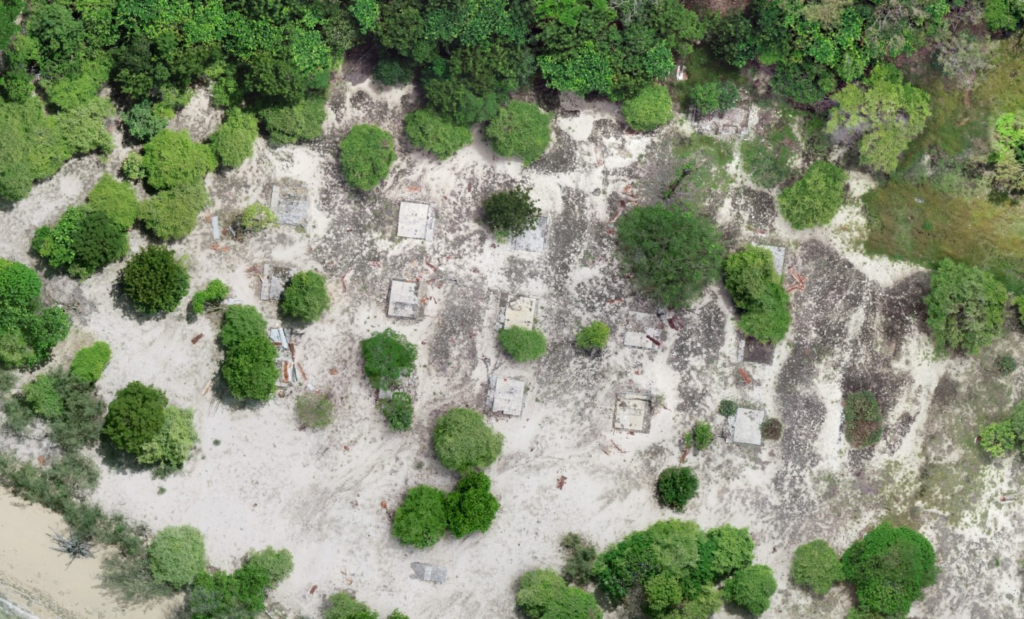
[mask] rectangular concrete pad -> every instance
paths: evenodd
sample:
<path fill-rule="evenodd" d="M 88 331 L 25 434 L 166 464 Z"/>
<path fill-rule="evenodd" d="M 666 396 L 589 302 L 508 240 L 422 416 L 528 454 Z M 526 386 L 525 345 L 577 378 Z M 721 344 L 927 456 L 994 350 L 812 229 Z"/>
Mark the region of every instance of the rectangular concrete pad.
<path fill-rule="evenodd" d="M 651 399 L 647 394 L 616 394 L 615 409 L 613 423 L 614 429 L 636 432 L 647 433 L 650 429 Z"/>
<path fill-rule="evenodd" d="M 290 184 L 275 185 L 272 189 L 270 209 L 278 217 L 278 222 L 285 225 L 302 226 L 307 225 L 309 205 L 308 191 L 304 185 L 291 180 Z"/>
<path fill-rule="evenodd" d="M 756 409 L 740 408 L 735 415 L 729 418 L 728 422 L 731 432 L 728 442 L 754 445 L 761 446 L 762 440 L 760 426 L 765 417 L 765 411 Z"/>
<path fill-rule="evenodd" d="M 397 236 L 408 238 L 420 239 L 428 242 L 432 240 L 434 223 L 434 215 L 431 205 L 411 202 L 402 202 L 400 206 Z"/>
<path fill-rule="evenodd" d="M 414 319 L 418 317 L 419 301 L 416 295 L 416 284 L 413 282 L 408 282 L 400 280 L 392 280 L 391 282 L 388 300 L 388 309 L 387 313 L 389 317 L 398 318 Z"/>
<path fill-rule="evenodd" d="M 527 329 L 533 329 L 537 304 L 537 300 L 531 297 L 519 296 L 510 298 L 506 306 L 503 327 L 508 328 L 514 326 L 518 326 Z"/>
<path fill-rule="evenodd" d="M 652 337 L 660 342 L 664 339 L 661 331 L 657 329 L 652 329 L 648 328 L 643 332 L 630 331 L 625 333 L 624 340 L 624 345 L 628 347 L 650 350 L 654 350 L 659 347 L 647 337 Z"/>
<path fill-rule="evenodd" d="M 548 228 L 549 221 L 547 217 L 539 217 L 536 227 L 512 239 L 512 246 L 514 250 L 538 253 L 543 251 Z"/>
<path fill-rule="evenodd" d="M 278 300 L 283 292 L 285 286 L 295 271 L 291 268 L 265 263 L 262 269 L 262 273 L 260 295 L 261 300 Z"/>
<path fill-rule="evenodd" d="M 506 377 L 491 377 L 490 382 L 490 391 L 488 399 L 491 403 L 491 412 L 512 416 L 521 416 L 524 408 L 525 396 L 525 383 L 517 379 Z"/>

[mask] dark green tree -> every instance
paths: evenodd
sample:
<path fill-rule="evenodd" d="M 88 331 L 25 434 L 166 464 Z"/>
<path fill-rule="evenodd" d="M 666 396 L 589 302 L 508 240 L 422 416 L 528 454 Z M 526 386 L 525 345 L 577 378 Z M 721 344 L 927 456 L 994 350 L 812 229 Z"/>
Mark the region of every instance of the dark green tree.
<path fill-rule="evenodd" d="M 725 262 L 724 271 L 725 284 L 737 308 L 741 310 L 740 330 L 764 343 L 776 343 L 785 337 L 791 322 L 789 310 L 789 297 L 782 285 L 782 277 L 775 272 L 772 252 L 765 248 L 750 245 L 728 256 Z"/>
<path fill-rule="evenodd" d="M 339 144 L 339 163 L 346 181 L 354 187 L 362 191 L 371 191 L 387 176 L 391 166 L 397 158 L 393 146 L 393 138 L 389 133 L 374 125 L 361 124 L 354 126 Z"/>
<path fill-rule="evenodd" d="M 503 349 L 517 362 L 528 362 L 539 358 L 547 353 L 547 340 L 543 333 L 535 329 L 528 329 L 518 326 L 513 326 L 499 330 L 498 339 Z"/>
<path fill-rule="evenodd" d="M 174 310 L 187 293 L 189 288 L 189 276 L 172 251 L 160 246 L 150 245 L 130 259 L 120 274 L 120 283 L 123 290 L 139 310 L 146 313 L 169 312 Z"/>
<path fill-rule="evenodd" d="M 221 367 L 221 372 L 234 398 L 262 401 L 268 400 L 274 395 L 278 374 L 276 365 L 277 351 L 267 335 L 267 323 L 255 307 L 242 305 L 231 305 L 224 311 L 224 318 L 218 340 L 224 350 L 224 360 Z"/>
<path fill-rule="evenodd" d="M 665 506 L 677 511 L 682 511 L 690 499 L 694 498 L 699 486 L 699 482 L 695 474 L 687 467 L 670 467 L 663 470 L 660 474 L 657 481 L 657 492 L 660 502 Z"/>
<path fill-rule="evenodd" d="M 934 550 L 928 539 L 913 530 L 882 523 L 852 545 L 843 555 L 841 560 L 846 580 L 853 584 L 856 594 L 858 611 L 889 617 L 903 617 L 910 613 L 911 604 L 921 596 L 922 589 L 934 584 L 937 573 Z"/>
<path fill-rule="evenodd" d="M 392 533 L 401 543 L 423 548 L 433 546 L 442 538 L 448 525 L 445 507 L 445 496 L 443 492 L 433 487 L 421 485 L 410 489 L 402 503 L 396 511 L 392 524 Z"/>
<path fill-rule="evenodd" d="M 490 492 L 491 481 L 485 474 L 478 472 L 470 472 L 461 478 L 453 491 L 444 497 L 444 505 L 448 527 L 458 539 L 475 532 L 487 532 L 500 506 L 499 502 Z"/>
<path fill-rule="evenodd" d="M 144 445 L 152 441 L 163 429 L 166 421 L 167 397 L 162 391 L 137 381 L 133 381 L 117 392 L 115 399 L 110 403 L 104 423 L 103 432 L 115 446 L 128 453 L 136 456 L 142 453 Z"/>
<path fill-rule="evenodd" d="M 491 195 L 484 201 L 484 219 L 495 233 L 499 240 L 517 236 L 535 228 L 541 212 L 529 195 L 529 189 L 517 188 L 507 191 L 498 192 Z"/>
<path fill-rule="evenodd" d="M 434 449 L 442 465 L 452 470 L 465 474 L 485 468 L 494 462 L 501 453 L 503 442 L 503 436 L 489 428 L 480 413 L 471 409 L 458 408 L 450 410 L 439 418 L 435 427 L 433 437 Z"/>
<path fill-rule="evenodd" d="M 312 322 L 320 318 L 329 305 L 329 299 L 325 285 L 326 280 L 324 276 L 312 271 L 303 271 L 295 274 L 289 281 L 282 294 L 279 308 L 283 315 L 298 319 L 307 322 Z"/>
<path fill-rule="evenodd" d="M 415 346 L 409 342 L 404 336 L 389 328 L 377 333 L 359 343 L 364 362 L 364 372 L 373 388 L 389 390 L 398 386 L 401 379 L 411 374 L 415 368 L 417 353 Z"/>

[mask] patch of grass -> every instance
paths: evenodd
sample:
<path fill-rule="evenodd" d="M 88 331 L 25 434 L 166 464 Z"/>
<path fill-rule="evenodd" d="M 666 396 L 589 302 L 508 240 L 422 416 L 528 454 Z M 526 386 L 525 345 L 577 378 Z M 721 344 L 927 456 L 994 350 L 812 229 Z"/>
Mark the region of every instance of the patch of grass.
<path fill-rule="evenodd" d="M 786 181 L 793 173 L 790 163 L 798 143 L 789 122 L 785 119 L 764 135 L 741 143 L 741 156 L 743 168 L 760 187 L 771 188 Z"/>
<path fill-rule="evenodd" d="M 696 134 L 681 141 L 674 149 L 674 154 L 679 162 L 675 179 L 667 189 L 663 196 L 666 200 L 670 198 L 701 206 L 715 192 L 723 190 L 731 179 L 726 169 L 733 159 L 733 152 L 731 144 L 702 134 Z"/>
<path fill-rule="evenodd" d="M 736 67 L 723 62 L 718 59 L 705 47 L 697 47 L 685 60 L 685 66 L 687 77 L 686 81 L 676 82 L 671 86 L 672 94 L 677 101 L 684 102 L 688 99 L 694 86 L 710 82 L 726 82 L 734 84 L 739 87 L 747 85 L 749 82 Z"/>

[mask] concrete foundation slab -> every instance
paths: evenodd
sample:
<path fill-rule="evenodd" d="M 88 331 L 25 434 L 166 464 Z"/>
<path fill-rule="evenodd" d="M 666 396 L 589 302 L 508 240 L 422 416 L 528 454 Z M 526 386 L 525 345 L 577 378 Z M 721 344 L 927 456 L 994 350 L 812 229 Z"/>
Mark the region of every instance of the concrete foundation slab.
<path fill-rule="evenodd" d="M 277 216 L 279 224 L 297 226 L 305 226 L 308 221 L 309 202 L 308 191 L 304 183 L 296 181 L 289 181 L 273 186 L 271 191 L 270 210 Z"/>
<path fill-rule="evenodd" d="M 434 216 L 432 206 L 428 204 L 409 202 L 402 202 L 400 206 L 398 228 L 397 233 L 399 237 L 418 239 L 428 242 L 432 241 L 434 224 Z"/>
<path fill-rule="evenodd" d="M 525 329 L 533 329 L 537 305 L 537 300 L 531 297 L 517 296 L 509 299 L 505 309 L 503 327 L 508 328 L 515 326 L 521 327 Z"/>
<path fill-rule="evenodd" d="M 613 425 L 615 429 L 635 432 L 648 433 L 650 429 L 650 418 L 652 407 L 651 396 L 646 394 L 630 393 L 621 393 L 616 395 Z"/>
<path fill-rule="evenodd" d="M 392 280 L 389 291 L 387 315 L 394 318 L 414 319 L 418 317 L 419 305 L 419 301 L 416 295 L 416 284 L 413 282 L 408 282 L 401 280 Z"/>
<path fill-rule="evenodd" d="M 523 381 L 513 378 L 492 376 L 489 380 L 489 389 L 487 399 L 492 412 L 517 417 L 521 416 L 524 410 L 526 387 Z"/>
<path fill-rule="evenodd" d="M 521 235 L 513 238 L 511 242 L 512 248 L 518 251 L 524 251 L 536 253 L 542 252 L 544 248 L 549 222 L 548 217 L 541 216 L 538 220 L 535 228 L 527 231 Z"/>
<path fill-rule="evenodd" d="M 728 419 L 728 423 L 730 431 L 729 443 L 737 443 L 761 446 L 762 442 L 760 427 L 765 417 L 765 411 L 757 409 L 739 408 L 736 414 Z"/>
<path fill-rule="evenodd" d="M 268 301 L 278 300 L 283 292 L 285 286 L 295 272 L 295 269 L 279 265 L 264 263 L 262 270 L 260 297 L 261 300 Z"/>

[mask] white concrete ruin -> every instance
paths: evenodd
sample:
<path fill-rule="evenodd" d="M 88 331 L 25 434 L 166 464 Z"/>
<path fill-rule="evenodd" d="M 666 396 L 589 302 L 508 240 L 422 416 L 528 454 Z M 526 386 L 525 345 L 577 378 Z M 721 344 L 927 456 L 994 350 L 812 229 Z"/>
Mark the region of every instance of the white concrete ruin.
<path fill-rule="evenodd" d="M 524 409 L 526 388 L 524 381 L 508 377 L 496 377 L 492 376 L 489 380 L 489 389 L 487 400 L 493 413 L 498 413 L 518 417 L 522 415 Z"/>
<path fill-rule="evenodd" d="M 387 315 L 394 318 L 414 319 L 418 317 L 419 302 L 416 293 L 416 286 L 415 282 L 409 282 L 401 280 L 392 280 L 389 291 Z"/>
<path fill-rule="evenodd" d="M 507 304 L 504 315 L 503 328 L 509 328 L 514 326 L 518 326 L 528 330 L 533 329 L 536 312 L 537 300 L 531 297 L 519 296 L 517 297 L 511 297 Z"/>
<path fill-rule="evenodd" d="M 646 433 L 650 431 L 650 419 L 652 404 L 650 395 L 634 393 L 622 393 L 616 395 L 613 427 L 618 430 Z"/>
<path fill-rule="evenodd" d="M 432 206 L 428 204 L 409 202 L 401 202 L 399 212 L 398 228 L 397 235 L 404 238 L 420 239 L 429 242 L 433 240 L 434 215 Z"/>
<path fill-rule="evenodd" d="M 765 417 L 765 411 L 757 409 L 739 408 L 736 414 L 728 419 L 728 423 L 730 430 L 730 435 L 726 442 L 761 446 L 762 440 L 760 427 Z"/>

